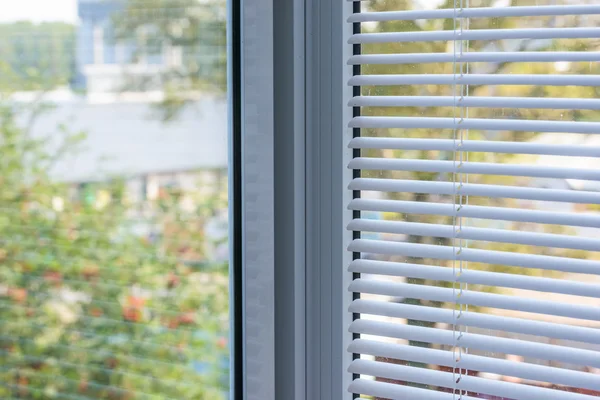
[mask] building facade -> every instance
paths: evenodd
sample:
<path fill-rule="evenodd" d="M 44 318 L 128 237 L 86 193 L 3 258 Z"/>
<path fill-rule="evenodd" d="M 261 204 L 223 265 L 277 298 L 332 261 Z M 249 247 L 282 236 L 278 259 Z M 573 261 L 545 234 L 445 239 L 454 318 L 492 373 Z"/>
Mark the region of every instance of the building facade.
<path fill-rule="evenodd" d="M 151 43 L 146 32 L 141 28 L 134 32 L 126 39 L 117 39 L 115 24 L 120 13 L 126 8 L 126 0 L 78 0 L 77 6 L 80 23 L 77 33 L 77 70 L 76 87 L 94 93 L 135 91 L 134 80 L 138 79 L 146 81 L 150 78 L 159 74 L 169 68 L 175 67 L 181 64 L 181 50 L 170 46 L 166 43 Z"/>

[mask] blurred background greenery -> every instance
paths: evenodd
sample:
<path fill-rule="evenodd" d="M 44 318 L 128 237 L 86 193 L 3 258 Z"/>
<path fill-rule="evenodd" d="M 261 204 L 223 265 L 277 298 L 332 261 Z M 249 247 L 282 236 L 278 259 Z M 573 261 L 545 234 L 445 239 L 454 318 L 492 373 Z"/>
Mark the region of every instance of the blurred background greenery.
<path fill-rule="evenodd" d="M 133 57 L 151 47 L 152 42 L 186 50 L 175 65 L 160 59 L 160 85 L 150 88 L 143 78 L 136 87 L 130 87 L 129 73 L 119 73 L 123 85 L 111 91 L 145 96 L 152 90 L 165 93 L 158 101 L 144 103 L 149 115 L 160 113 L 162 119 L 176 120 L 182 108 L 193 104 L 198 94 L 224 98 L 226 62 L 224 1 L 211 2 L 183 1 L 99 1 L 79 0 L 79 23 L 21 21 L 0 23 L 0 321 L 0 399 L 226 399 L 229 385 L 227 222 L 227 175 L 221 171 L 209 188 L 193 168 L 184 171 L 191 184 L 179 186 L 173 178 L 150 187 L 153 171 L 144 172 L 142 189 L 132 190 L 129 174 L 112 173 L 103 179 L 73 180 L 57 178 L 53 171 L 70 157 L 89 154 L 90 138 L 118 128 L 124 122 L 110 119 L 101 130 L 90 133 L 67 118 L 53 125 L 46 121 L 66 106 L 55 93 L 68 91 L 70 101 L 94 110 L 90 75 L 84 84 L 78 82 L 88 67 L 118 67 L 125 65 L 148 66 Z M 103 18 L 100 45 L 105 55 L 120 42 L 129 43 L 130 60 L 98 59 L 98 36 L 86 37 L 85 24 L 90 15 Z M 142 27 L 153 34 L 141 43 L 132 43 Z M 89 51 L 96 58 L 86 61 L 84 52 Z M 140 129 L 151 122 L 138 121 Z M 209 134 L 224 137 L 226 131 Z M 212 129 L 199 123 L 197 129 Z"/>

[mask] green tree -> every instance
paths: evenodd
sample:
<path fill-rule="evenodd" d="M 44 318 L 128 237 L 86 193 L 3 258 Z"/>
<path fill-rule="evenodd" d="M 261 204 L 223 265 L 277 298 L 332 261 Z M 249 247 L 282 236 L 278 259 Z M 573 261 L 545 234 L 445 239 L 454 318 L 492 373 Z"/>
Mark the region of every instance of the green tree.
<path fill-rule="evenodd" d="M 205 253 L 210 244 L 204 234 L 204 224 L 223 203 L 222 197 L 208 198 L 196 192 L 161 191 L 160 198 L 145 205 L 146 215 L 131 213 L 137 206 L 127 199 L 124 180 L 117 176 L 112 182 L 88 184 L 85 198 L 74 193 L 74 186 L 57 182 L 52 176 L 53 166 L 71 152 L 81 151 L 86 133 L 71 131 L 67 125 L 58 125 L 52 134 L 45 137 L 33 136 L 31 129 L 38 117 L 54 107 L 41 101 L 46 92 L 71 81 L 75 50 L 74 27 L 67 24 L 33 24 L 25 22 L 0 26 L 0 179 L 3 189 L 0 193 L 0 320 L 0 399 L 223 399 L 228 386 L 228 288 L 227 265 L 212 262 Z M 35 91 L 40 93 L 36 102 L 24 104 L 12 98 L 16 91 Z M 135 233 L 142 226 L 151 226 L 157 234 L 151 237 Z M 192 200 L 193 207 L 182 207 L 183 197 Z"/>
<path fill-rule="evenodd" d="M 191 363 L 202 361 L 217 364 L 226 353 L 224 341 L 227 330 L 227 280 L 224 266 L 208 272 L 197 271 L 180 260 L 178 251 L 165 237 L 153 244 L 128 232 L 127 224 L 134 223 L 125 216 L 128 209 L 122 200 L 122 184 L 118 182 L 105 186 L 115 199 L 100 209 L 97 203 L 82 204 L 69 196 L 68 187 L 51 181 L 46 173 L 53 158 L 45 152 L 45 142 L 24 137 L 26 132 L 15 123 L 15 113 L 11 107 L 3 107 L 0 126 L 2 161 L 0 171 L 3 187 L 0 202 L 0 230 L 3 239 L 0 245 L 0 317 L 4 321 L 0 330 L 0 351 L 3 398 L 62 398 L 75 394 L 82 398 L 114 399 L 163 398 L 193 399 L 218 398 L 224 389 L 219 379 L 221 371 L 200 375 L 190 367 Z M 191 213 L 179 211 L 174 199 L 163 196 L 163 212 L 151 222 L 175 225 L 176 229 L 188 231 L 187 242 L 177 246 L 196 247 L 201 255 L 204 241 L 197 234 L 207 209 L 200 206 Z M 81 137 L 68 135 L 64 145 L 76 144 Z"/>
<path fill-rule="evenodd" d="M 138 53 L 161 54 L 166 45 L 180 52 L 181 64 L 168 66 L 159 76 L 161 89 L 165 91 L 165 99 L 161 105 L 165 119 L 173 119 L 182 108 L 205 94 L 224 95 L 226 88 L 227 64 L 226 39 L 226 1 L 220 0 L 127 0 L 123 11 L 114 15 L 113 20 L 115 27 L 115 40 L 136 44 Z M 136 82 L 137 89 L 143 89 L 156 83 L 154 78 L 150 81 Z"/>
<path fill-rule="evenodd" d="M 72 193 L 72 186 L 55 182 L 49 173 L 57 158 L 77 149 L 86 135 L 60 127 L 50 137 L 34 138 L 19 121 L 26 115 L 39 115 L 38 106 L 5 102 L 0 106 L 0 179 L 3 189 L 0 193 L 0 320 L 0 397 L 4 399 L 206 399 L 223 398 L 228 385 L 227 378 L 228 285 L 227 266 L 210 264 L 198 267 L 187 262 L 190 254 L 197 260 L 203 260 L 206 243 L 203 233 L 204 220 L 212 214 L 214 205 L 197 198 L 193 209 L 180 207 L 181 193 L 166 192 L 150 207 L 155 211 L 143 220 L 130 216 L 131 206 L 126 198 L 122 179 L 97 185 L 96 189 L 110 194 L 110 201 L 102 203 L 100 197 L 84 203 Z M 170 231 L 151 240 L 133 233 L 134 227 L 141 222 L 159 227 L 158 232 Z"/>
<path fill-rule="evenodd" d="M 0 24 L 0 71 L 0 90 L 34 90 L 47 89 L 68 85 L 74 77 L 76 40 L 75 35 L 75 26 L 71 24 L 58 22 L 49 22 L 37 24 L 26 21 Z"/>

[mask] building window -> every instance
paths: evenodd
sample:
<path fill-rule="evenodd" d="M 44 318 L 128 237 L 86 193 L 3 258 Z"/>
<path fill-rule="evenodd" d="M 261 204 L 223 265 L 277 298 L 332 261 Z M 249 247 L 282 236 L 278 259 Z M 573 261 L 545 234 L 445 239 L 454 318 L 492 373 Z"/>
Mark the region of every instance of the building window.
<path fill-rule="evenodd" d="M 99 65 L 104 64 L 105 47 L 104 28 L 101 23 L 94 24 L 93 33 L 93 54 L 94 64 Z"/>

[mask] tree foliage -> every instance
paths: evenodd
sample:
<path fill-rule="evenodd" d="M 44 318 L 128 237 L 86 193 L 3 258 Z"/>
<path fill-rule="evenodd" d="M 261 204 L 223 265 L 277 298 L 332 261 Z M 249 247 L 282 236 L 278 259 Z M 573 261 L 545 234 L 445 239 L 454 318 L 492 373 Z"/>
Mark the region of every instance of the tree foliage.
<path fill-rule="evenodd" d="M 181 193 L 163 192 L 146 217 L 132 216 L 121 179 L 100 185 L 111 194 L 111 202 L 85 201 L 73 195 L 71 186 L 54 182 L 48 173 L 59 152 L 47 149 L 74 149 L 84 137 L 83 133 L 69 131 L 66 127 L 47 138 L 32 138 L 18 120 L 23 113 L 32 113 L 30 106 L 17 106 L 11 102 L 0 107 L 0 179 L 3 189 L 0 193 L 0 317 L 0 397 L 26 399 L 222 399 L 227 388 L 228 281 L 226 265 L 192 265 L 183 256 L 193 254 L 196 261 L 206 260 L 204 254 L 207 241 L 203 234 L 204 223 L 218 205 L 208 203 L 206 199 L 195 199 L 193 209 L 182 209 L 179 201 Z M 154 238 L 140 237 L 132 229 L 141 222 L 159 227 L 159 232 L 172 232 Z M 48 142 L 60 139 L 53 147 Z"/>
<path fill-rule="evenodd" d="M 65 23 L 56 22 L 35 24 L 31 22 L 22 21 L 22 22 L 0 24 L 0 83 L 0 90 L 33 90 L 48 89 L 69 84 L 74 77 L 75 67 L 75 26 Z"/>
<path fill-rule="evenodd" d="M 140 207 L 127 198 L 124 178 L 116 176 L 113 181 L 88 185 L 85 198 L 70 185 L 57 182 L 50 173 L 54 165 L 71 152 L 81 151 L 86 132 L 72 132 L 67 124 L 48 128 L 49 136 L 35 138 L 30 130 L 39 115 L 52 111 L 52 105 L 41 102 L 25 103 L 14 101 L 16 91 L 36 91 L 40 100 L 46 91 L 69 83 L 73 74 L 76 46 L 73 26 L 66 24 L 33 24 L 24 22 L 0 26 L 0 184 L 0 293 L 0 399 L 223 399 L 228 388 L 228 288 L 227 265 L 212 262 L 206 251 L 213 245 L 204 234 L 206 222 L 225 206 L 223 197 L 208 198 L 202 193 L 162 189 L 159 198 L 144 205 L 144 214 L 133 212 Z M 224 24 L 223 39 L 214 34 L 214 42 L 207 46 L 205 41 L 195 42 L 212 57 L 208 63 L 194 50 L 187 55 L 185 69 L 166 73 L 165 90 L 178 94 L 181 88 L 220 92 L 225 79 L 224 52 L 212 52 L 212 46 L 224 46 Z M 167 8 L 168 12 L 176 11 L 182 27 L 190 24 L 174 42 L 182 46 L 199 32 L 194 11 L 181 1 L 176 8 Z M 138 13 L 132 2 L 126 10 L 140 17 L 127 19 L 127 23 L 159 22 L 147 13 Z M 218 20 L 205 10 L 199 18 L 219 26 Z M 141 235 L 136 232 L 148 225 L 157 235 Z M 217 71 L 200 70 L 200 61 Z M 100 192 L 109 194 L 109 201 L 95 196 Z M 178 81 L 175 76 L 190 74 Z"/>
<path fill-rule="evenodd" d="M 161 54 L 165 45 L 180 52 L 181 61 L 180 65 L 168 65 L 158 78 L 160 87 L 165 93 L 165 99 L 161 106 L 165 119 L 173 119 L 181 109 L 203 95 L 224 95 L 226 90 L 227 70 L 226 27 L 226 2 L 222 0 L 126 0 L 124 11 L 114 15 L 115 37 L 117 41 L 133 42 L 138 44 L 138 51 L 146 51 L 150 53 Z M 143 89 L 147 85 L 156 85 L 155 76 L 152 81 L 137 83 L 139 89 Z M 140 34 L 145 38 L 140 42 Z"/>

